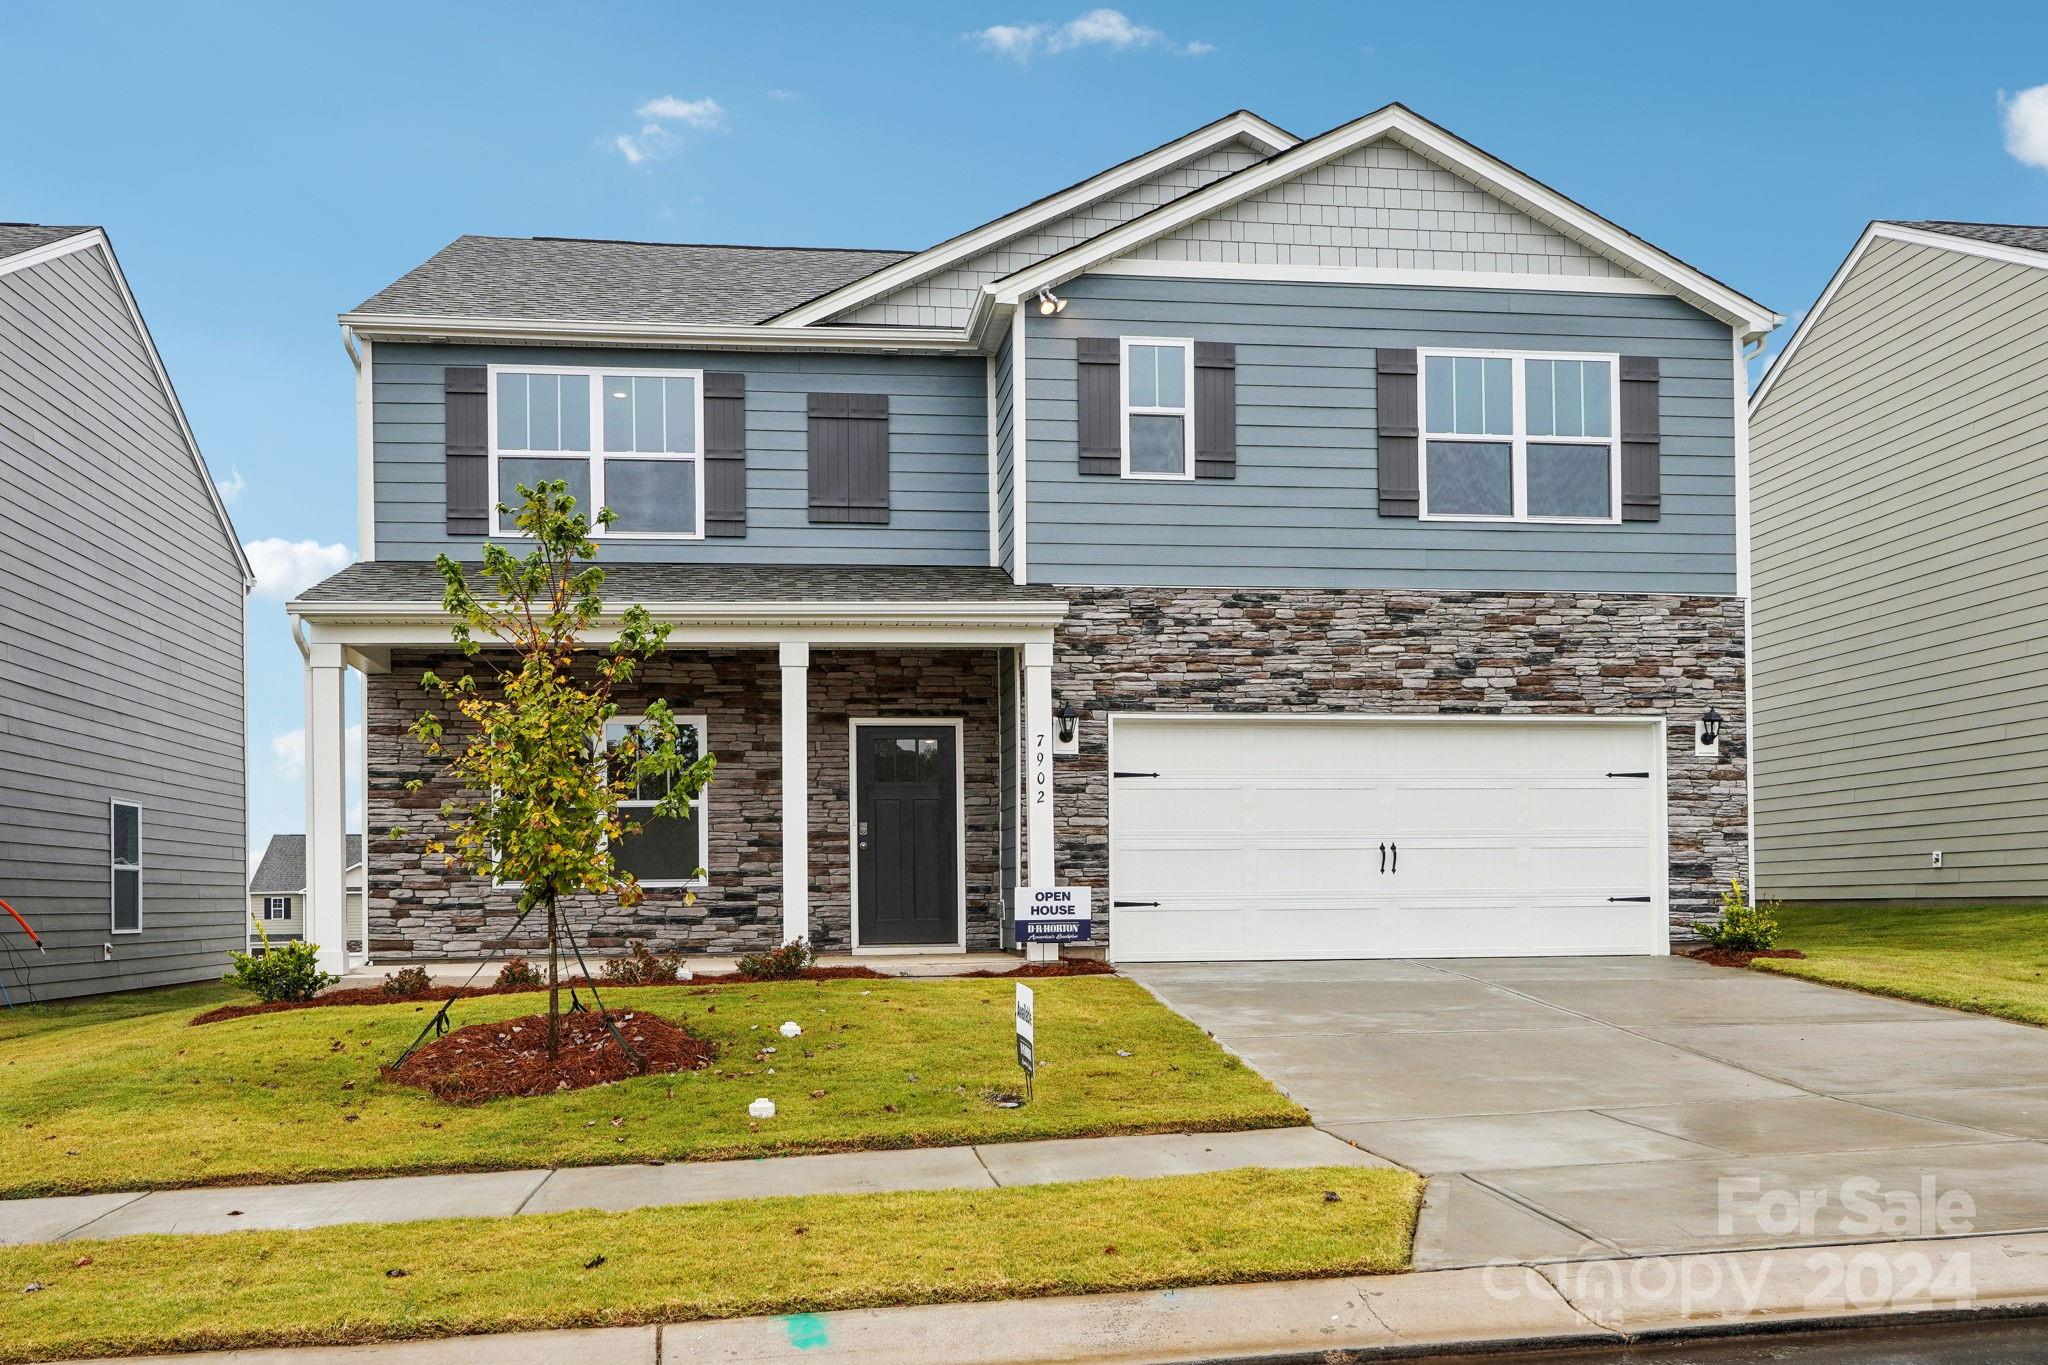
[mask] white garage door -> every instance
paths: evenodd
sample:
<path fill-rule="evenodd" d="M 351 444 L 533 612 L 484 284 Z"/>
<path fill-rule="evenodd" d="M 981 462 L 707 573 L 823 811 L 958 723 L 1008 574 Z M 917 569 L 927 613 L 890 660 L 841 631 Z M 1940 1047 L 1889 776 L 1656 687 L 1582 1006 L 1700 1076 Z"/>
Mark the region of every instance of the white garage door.
<path fill-rule="evenodd" d="M 1112 724 L 1110 955 L 1124 961 L 1660 953 L 1668 951 L 1662 730 L 1654 721 L 1192 717 L 1117 717 Z"/>

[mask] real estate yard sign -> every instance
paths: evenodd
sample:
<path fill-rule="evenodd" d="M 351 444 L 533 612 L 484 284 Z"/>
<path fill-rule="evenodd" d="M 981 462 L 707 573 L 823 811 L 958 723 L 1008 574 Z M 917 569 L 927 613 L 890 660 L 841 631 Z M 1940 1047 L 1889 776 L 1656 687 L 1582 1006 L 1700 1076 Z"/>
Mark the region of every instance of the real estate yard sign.
<path fill-rule="evenodd" d="M 1019 1064 L 1029 1080 L 1035 1079 L 1034 1032 L 1034 1001 L 1031 989 L 1019 982 L 1016 987 L 1015 1006 L 1015 1023 L 1017 1055 Z"/>
<path fill-rule="evenodd" d="M 1084 942 L 1090 940 L 1092 931 L 1092 889 L 1085 887 L 1017 887 L 1015 894 L 1015 933 L 1018 942 Z"/>

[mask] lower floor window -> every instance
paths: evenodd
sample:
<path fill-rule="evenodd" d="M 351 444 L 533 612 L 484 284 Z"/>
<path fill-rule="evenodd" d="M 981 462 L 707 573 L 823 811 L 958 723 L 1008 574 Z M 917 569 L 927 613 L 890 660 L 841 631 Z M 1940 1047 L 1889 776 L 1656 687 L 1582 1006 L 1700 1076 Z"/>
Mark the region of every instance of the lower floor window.
<path fill-rule="evenodd" d="M 264 899 L 263 916 L 265 920 L 286 920 L 292 918 L 290 897 L 275 896 Z"/>
<path fill-rule="evenodd" d="M 132 803 L 116 801 L 110 803 L 111 926 L 113 933 L 140 933 L 142 926 L 142 900 L 141 807 Z"/>
<path fill-rule="evenodd" d="M 706 885 L 705 868 L 708 862 L 708 836 L 701 795 L 685 815 L 654 816 L 653 807 L 668 795 L 670 778 L 647 779 L 621 803 L 623 819 L 640 827 L 639 832 L 625 836 L 612 850 L 621 869 L 632 874 L 644 888 L 690 887 Z M 703 717 L 675 717 L 684 758 L 693 762 L 703 751 L 705 733 Z M 608 750 L 626 738 L 640 718 L 619 716 L 606 724 L 605 741 Z"/>

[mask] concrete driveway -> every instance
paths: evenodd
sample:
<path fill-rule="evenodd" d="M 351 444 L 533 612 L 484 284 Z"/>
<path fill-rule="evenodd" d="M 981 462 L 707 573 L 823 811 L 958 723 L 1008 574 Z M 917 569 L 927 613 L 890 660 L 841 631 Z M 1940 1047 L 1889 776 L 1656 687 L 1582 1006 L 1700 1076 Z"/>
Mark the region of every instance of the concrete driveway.
<path fill-rule="evenodd" d="M 2048 1031 L 1673 957 L 1123 965 L 1123 969 L 1303 1103 L 1319 1127 L 1432 1177 L 1415 1248 L 1418 1266 L 1447 1266 L 2048 1229 Z"/>

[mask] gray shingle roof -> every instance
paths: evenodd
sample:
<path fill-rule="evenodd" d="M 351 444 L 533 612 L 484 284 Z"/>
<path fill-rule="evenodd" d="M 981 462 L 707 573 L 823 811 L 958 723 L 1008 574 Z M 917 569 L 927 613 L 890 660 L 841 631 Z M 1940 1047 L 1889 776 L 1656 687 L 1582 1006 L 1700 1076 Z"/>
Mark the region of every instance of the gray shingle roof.
<path fill-rule="evenodd" d="M 1976 223 L 1941 220 L 1895 220 L 1895 225 L 2009 247 L 2048 252 L 2048 226 Z"/>
<path fill-rule="evenodd" d="M 770 565 L 617 563 L 605 565 L 604 599 L 617 604 L 710 602 L 729 603 L 946 602 L 1064 604 L 1066 598 L 1054 588 L 1015 584 L 1003 570 L 986 567 Z M 414 561 L 359 562 L 300 593 L 294 601 L 311 604 L 331 602 L 439 605 L 444 587 L 434 564 Z"/>
<path fill-rule="evenodd" d="M 760 323 L 791 307 L 877 271 L 912 253 L 897 251 L 651 243 L 550 238 L 508 238 L 465 235 L 353 310 L 366 314 L 691 325 Z"/>
<path fill-rule="evenodd" d="M 86 232 L 95 230 L 88 226 L 52 226 L 22 223 L 0 223 L 0 259 L 2 259 Z"/>
<path fill-rule="evenodd" d="M 302 834 L 279 834 L 273 836 L 249 884 L 251 894 L 302 894 L 306 888 L 306 836 Z M 362 834 L 350 834 L 346 836 L 347 868 L 354 868 L 362 863 Z"/>

